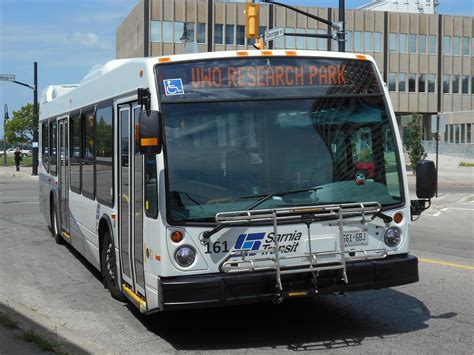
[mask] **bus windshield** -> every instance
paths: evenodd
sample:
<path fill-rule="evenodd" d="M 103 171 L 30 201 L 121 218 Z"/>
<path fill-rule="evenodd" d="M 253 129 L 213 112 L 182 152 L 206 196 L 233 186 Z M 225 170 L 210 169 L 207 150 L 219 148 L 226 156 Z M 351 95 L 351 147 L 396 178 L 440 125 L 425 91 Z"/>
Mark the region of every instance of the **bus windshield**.
<path fill-rule="evenodd" d="M 253 99 L 220 101 L 196 100 L 162 103 L 165 138 L 165 154 L 169 218 L 174 222 L 212 222 L 218 212 L 297 206 L 377 201 L 384 206 L 400 205 L 403 201 L 398 155 L 393 130 L 382 94 L 363 93 L 332 96 L 303 97 L 281 98 L 277 100 L 266 97 Z"/>

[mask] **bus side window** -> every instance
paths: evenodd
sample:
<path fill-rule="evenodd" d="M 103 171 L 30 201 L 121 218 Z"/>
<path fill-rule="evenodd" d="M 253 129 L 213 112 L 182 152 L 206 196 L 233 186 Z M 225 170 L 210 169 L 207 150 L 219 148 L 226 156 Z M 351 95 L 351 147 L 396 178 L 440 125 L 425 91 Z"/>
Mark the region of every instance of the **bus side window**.
<path fill-rule="evenodd" d="M 49 172 L 49 158 L 48 151 L 49 153 L 48 128 L 48 122 L 46 121 L 47 122 L 42 122 L 41 131 L 42 144 L 41 148 L 42 160 L 43 165 L 47 172 Z"/>
<path fill-rule="evenodd" d="M 50 174 L 56 176 L 57 172 L 57 164 L 56 166 L 57 160 L 57 124 L 56 120 L 51 120 L 49 124 L 49 156 L 50 170 Z"/>

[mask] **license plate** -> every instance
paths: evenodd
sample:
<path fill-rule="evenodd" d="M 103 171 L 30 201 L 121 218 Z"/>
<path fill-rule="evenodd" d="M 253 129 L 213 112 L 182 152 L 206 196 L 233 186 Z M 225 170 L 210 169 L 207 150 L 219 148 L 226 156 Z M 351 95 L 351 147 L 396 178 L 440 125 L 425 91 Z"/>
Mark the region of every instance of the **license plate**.
<path fill-rule="evenodd" d="M 348 231 L 344 232 L 344 238 L 343 236 L 345 246 L 366 245 L 368 245 L 368 234 L 366 230 L 360 230 L 356 231 Z"/>

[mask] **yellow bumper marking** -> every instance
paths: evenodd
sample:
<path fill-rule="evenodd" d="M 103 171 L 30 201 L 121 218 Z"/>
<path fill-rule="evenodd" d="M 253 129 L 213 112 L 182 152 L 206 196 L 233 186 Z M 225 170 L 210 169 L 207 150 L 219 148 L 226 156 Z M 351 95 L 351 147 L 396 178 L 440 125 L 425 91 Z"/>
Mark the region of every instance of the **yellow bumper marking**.
<path fill-rule="evenodd" d="M 140 310 L 143 313 L 147 310 L 146 301 L 139 297 L 134 291 L 130 289 L 127 285 L 123 284 L 122 289 L 136 305 Z"/>
<path fill-rule="evenodd" d="M 448 266 L 456 268 L 464 269 L 469 270 L 474 270 L 474 266 L 457 264 L 443 261 L 428 259 L 422 258 L 418 258 L 419 261 L 429 263 L 441 265 Z"/>

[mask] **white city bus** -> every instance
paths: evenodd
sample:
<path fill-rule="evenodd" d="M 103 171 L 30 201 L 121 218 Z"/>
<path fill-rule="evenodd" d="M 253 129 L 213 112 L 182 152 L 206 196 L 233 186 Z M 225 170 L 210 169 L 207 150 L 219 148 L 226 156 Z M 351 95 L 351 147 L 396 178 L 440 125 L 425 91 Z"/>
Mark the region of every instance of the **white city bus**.
<path fill-rule="evenodd" d="M 176 309 L 218 306 L 265 301 L 280 302 L 286 298 L 397 286 L 418 281 L 417 258 L 409 254 L 409 226 L 412 216 L 423 212 L 434 193 L 433 162 L 423 161 L 418 166 L 417 194 L 420 200 L 410 201 L 399 133 L 387 90 L 372 57 L 347 53 L 272 50 L 204 53 L 154 58 L 114 60 L 88 76 L 78 85 L 50 86 L 43 95 L 40 110 L 40 206 L 57 242 L 68 242 L 103 274 L 105 284 L 115 298 L 127 298 L 144 313 Z"/>

